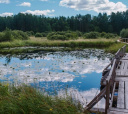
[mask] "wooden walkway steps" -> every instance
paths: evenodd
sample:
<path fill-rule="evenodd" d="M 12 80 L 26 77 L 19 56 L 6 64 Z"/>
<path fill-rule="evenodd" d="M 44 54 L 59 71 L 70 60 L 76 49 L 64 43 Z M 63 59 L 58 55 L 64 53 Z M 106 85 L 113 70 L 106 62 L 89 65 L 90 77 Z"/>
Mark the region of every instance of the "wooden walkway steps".
<path fill-rule="evenodd" d="M 126 47 L 127 46 L 123 46 L 122 48 L 118 50 L 110 64 L 104 69 L 102 74 L 101 85 L 102 89 L 100 93 L 85 107 L 85 110 L 89 110 L 93 109 L 93 106 L 97 103 L 104 97 L 106 101 L 105 106 L 105 114 L 128 114 L 128 53 L 125 53 Z"/>

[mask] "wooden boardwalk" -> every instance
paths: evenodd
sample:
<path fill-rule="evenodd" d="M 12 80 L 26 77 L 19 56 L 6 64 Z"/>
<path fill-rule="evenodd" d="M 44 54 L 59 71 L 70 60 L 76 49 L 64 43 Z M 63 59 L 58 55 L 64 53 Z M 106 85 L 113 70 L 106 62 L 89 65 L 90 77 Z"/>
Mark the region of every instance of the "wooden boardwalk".
<path fill-rule="evenodd" d="M 121 58 L 119 63 L 116 69 L 115 85 L 114 89 L 113 90 L 113 101 L 110 102 L 114 103 L 112 102 L 118 102 L 114 105 L 116 106 L 112 105 L 110 106 L 108 112 L 108 114 L 128 114 L 128 53 L 125 53 L 123 57 Z"/>
<path fill-rule="evenodd" d="M 101 91 L 85 108 L 85 110 L 92 110 L 94 105 L 98 102 L 104 97 L 106 101 L 104 113 L 105 111 L 105 114 L 128 114 L 128 53 L 125 53 L 126 47 L 127 46 L 125 46 L 118 50 L 118 51 L 115 55 L 115 56 L 109 65 L 103 70 L 101 82 Z"/>

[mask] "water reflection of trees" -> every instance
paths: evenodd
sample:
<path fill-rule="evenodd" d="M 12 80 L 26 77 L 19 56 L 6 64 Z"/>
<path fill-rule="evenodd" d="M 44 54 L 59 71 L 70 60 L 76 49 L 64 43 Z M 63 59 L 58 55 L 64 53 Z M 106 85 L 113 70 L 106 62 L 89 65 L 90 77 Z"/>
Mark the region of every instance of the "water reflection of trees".
<path fill-rule="evenodd" d="M 5 59 L 6 64 L 9 64 L 11 62 L 12 56 L 11 55 L 7 55 Z"/>
<path fill-rule="evenodd" d="M 105 53 L 103 50 L 99 49 L 85 49 L 81 51 L 67 51 L 61 52 L 63 51 L 53 52 L 49 52 L 41 51 L 34 53 L 25 53 L 17 55 L 7 55 L 5 61 L 6 59 L 6 62 L 7 64 L 11 62 L 12 57 L 19 58 L 21 60 L 27 60 L 37 58 L 42 58 L 42 59 L 46 57 L 46 56 L 50 56 L 50 55 L 54 56 L 63 57 L 65 56 L 74 57 L 78 59 L 86 58 L 87 59 L 91 59 L 89 58 L 94 57 L 98 58 L 98 60 L 102 59 L 103 61 L 106 57 L 110 59 L 111 59 L 113 55 L 109 53 Z M 0 56 L 2 56 L 1 54 Z"/>

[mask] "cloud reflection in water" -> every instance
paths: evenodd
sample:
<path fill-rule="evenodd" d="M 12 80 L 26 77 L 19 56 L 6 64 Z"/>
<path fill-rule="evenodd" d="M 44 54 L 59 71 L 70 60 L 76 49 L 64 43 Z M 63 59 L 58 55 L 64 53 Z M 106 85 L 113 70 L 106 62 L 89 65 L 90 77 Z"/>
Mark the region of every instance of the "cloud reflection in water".
<path fill-rule="evenodd" d="M 60 82 L 61 86 L 68 84 L 70 85 L 70 89 L 69 87 L 68 92 L 74 94 L 74 97 L 80 100 L 83 105 L 85 106 L 87 102 L 91 101 L 96 94 L 99 90 L 99 85 L 102 70 L 107 66 L 110 61 L 110 59 L 112 56 L 111 54 L 107 54 L 102 50 L 87 49 L 82 51 L 61 52 L 43 53 L 45 52 L 39 53 L 29 54 L 15 55 L 11 57 L 8 62 L 6 62 L 6 57 L 2 56 L 1 55 L 0 62 L 0 80 L 16 81 L 19 83 L 32 84 L 36 82 L 37 83 L 42 83 L 40 84 L 42 87 L 45 86 L 45 82 L 49 83 L 54 82 L 52 83 Z M 100 101 L 98 105 L 95 106 L 104 107 L 103 102 L 104 101 Z M 64 95 L 63 90 L 58 92 L 59 95 Z"/>
<path fill-rule="evenodd" d="M 87 107 L 86 106 L 97 94 L 101 91 L 97 88 L 93 88 L 89 90 L 85 91 L 80 91 L 76 89 L 72 88 L 69 88 L 67 91 L 67 93 L 63 90 L 59 91 L 58 94 L 59 97 L 65 98 L 68 96 L 65 94 L 69 94 L 68 95 L 73 97 L 71 98 L 75 98 L 73 99 L 80 101 L 80 103 L 81 103 L 83 107 Z M 104 98 L 98 102 L 94 107 L 95 108 L 103 108 L 104 110 L 105 106 L 105 102 Z"/>

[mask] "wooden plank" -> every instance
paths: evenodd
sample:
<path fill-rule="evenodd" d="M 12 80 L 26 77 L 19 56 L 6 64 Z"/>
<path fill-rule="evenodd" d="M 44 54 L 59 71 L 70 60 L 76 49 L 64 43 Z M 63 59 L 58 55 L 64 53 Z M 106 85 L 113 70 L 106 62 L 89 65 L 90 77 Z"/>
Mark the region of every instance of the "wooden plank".
<path fill-rule="evenodd" d="M 123 60 L 122 63 L 120 67 L 120 70 L 123 70 L 125 66 L 125 62 Z"/>
<path fill-rule="evenodd" d="M 121 70 L 118 70 L 117 68 L 116 72 L 116 76 L 120 76 L 121 74 Z"/>
<path fill-rule="evenodd" d="M 115 90 L 115 87 L 116 83 L 115 81 L 112 94 L 112 98 L 110 103 L 110 107 L 112 107 L 113 99 L 114 94 Z"/>
<path fill-rule="evenodd" d="M 125 56 L 121 59 L 124 60 L 128 60 L 128 53 L 125 53 Z"/>
<path fill-rule="evenodd" d="M 90 111 L 95 112 L 100 112 L 104 113 L 105 111 L 105 109 L 99 108 L 91 108 Z"/>
<path fill-rule="evenodd" d="M 128 74 L 128 62 L 127 61 L 123 61 L 125 62 L 124 75 L 128 75 L 127 72 Z"/>
<path fill-rule="evenodd" d="M 124 60 L 121 60 L 122 64 L 117 66 L 121 68 L 119 70 L 117 67 L 116 71 L 116 74 L 117 76 L 128 77 L 128 61 Z"/>
<path fill-rule="evenodd" d="M 128 83 L 128 77 L 117 77 L 116 76 L 115 81 L 127 81 Z"/>
<path fill-rule="evenodd" d="M 126 82 L 125 83 L 125 108 L 128 109 L 128 81 Z"/>
<path fill-rule="evenodd" d="M 111 111 L 107 113 L 110 114 L 128 114 L 127 112 L 121 112 L 115 111 Z"/>
<path fill-rule="evenodd" d="M 109 108 L 109 110 L 108 114 L 128 114 L 128 110 L 126 109 L 114 108 Z"/>
<path fill-rule="evenodd" d="M 117 101 L 117 108 L 124 108 L 124 82 L 120 81 L 122 82 L 119 82 L 118 96 Z"/>

